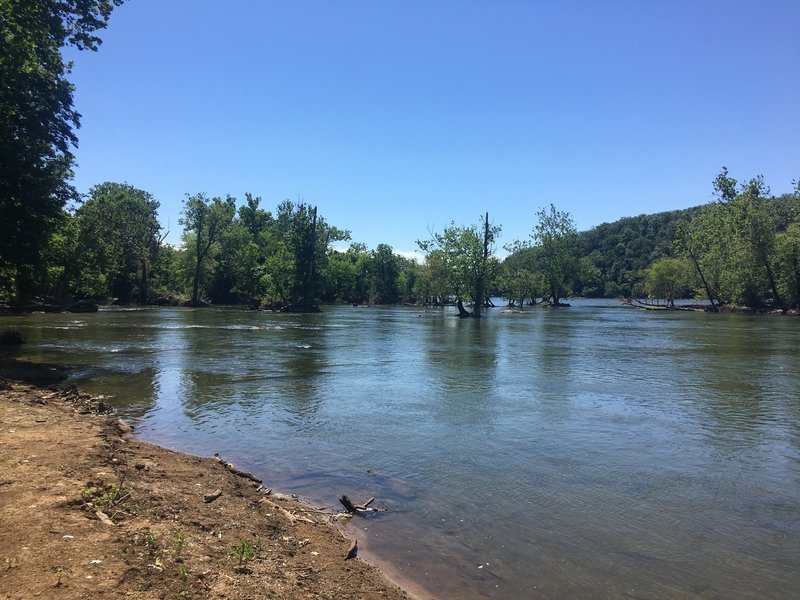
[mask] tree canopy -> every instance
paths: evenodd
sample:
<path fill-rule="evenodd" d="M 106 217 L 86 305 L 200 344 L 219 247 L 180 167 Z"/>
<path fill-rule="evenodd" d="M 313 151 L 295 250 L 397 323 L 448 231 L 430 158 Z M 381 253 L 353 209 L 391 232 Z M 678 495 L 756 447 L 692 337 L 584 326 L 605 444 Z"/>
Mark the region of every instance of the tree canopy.
<path fill-rule="evenodd" d="M 436 303 L 441 303 L 452 297 L 458 302 L 461 316 L 469 316 L 463 308 L 463 302 L 472 301 L 474 306 L 471 316 L 480 317 L 482 306 L 487 299 L 487 291 L 493 287 L 498 270 L 499 262 L 494 256 L 494 244 L 501 231 L 500 226 L 489 225 L 488 212 L 481 220 L 480 225 L 456 226 L 454 222 L 440 233 L 433 233 L 430 239 L 417 241 L 418 246 L 426 255 L 426 274 L 428 293 Z"/>
<path fill-rule="evenodd" d="M 3 42 L 0 58 L 0 204 L 0 271 L 5 287 L 12 289 L 19 302 L 31 295 L 44 278 L 43 273 L 46 247 L 61 218 L 61 210 L 68 201 L 79 199 L 70 181 L 74 159 L 71 149 L 77 145 L 76 129 L 80 126 L 80 115 L 73 106 L 73 87 L 67 78 L 71 65 L 64 61 L 61 50 L 68 45 L 81 50 L 96 50 L 101 42 L 97 32 L 106 26 L 113 7 L 121 4 L 121 0 L 0 0 L 0 38 Z"/>

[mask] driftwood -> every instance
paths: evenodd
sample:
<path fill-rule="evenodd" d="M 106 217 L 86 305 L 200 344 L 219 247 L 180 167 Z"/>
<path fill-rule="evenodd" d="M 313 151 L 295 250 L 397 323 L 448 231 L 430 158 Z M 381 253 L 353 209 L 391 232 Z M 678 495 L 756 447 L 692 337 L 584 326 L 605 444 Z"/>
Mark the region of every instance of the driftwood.
<path fill-rule="evenodd" d="M 362 504 L 354 504 L 347 495 L 342 495 L 339 499 L 339 501 L 346 510 L 348 514 L 358 514 L 366 512 L 378 512 L 380 509 L 370 507 L 376 498 L 372 497 Z"/>
<path fill-rule="evenodd" d="M 249 480 L 259 485 L 263 484 L 263 480 L 248 472 L 237 469 L 233 463 L 225 462 L 219 454 L 215 454 L 214 456 L 217 461 L 221 464 L 229 471 L 234 474 L 238 476 Z"/>
<path fill-rule="evenodd" d="M 350 500 L 347 495 L 342 495 L 339 499 L 339 501 L 343 506 L 348 513 L 352 514 L 356 514 L 356 508 Z"/>
<path fill-rule="evenodd" d="M 294 526 L 296 521 L 299 521 L 311 524 L 317 524 L 316 521 L 307 517 L 297 515 L 292 513 L 270 500 L 263 498 L 260 502 L 269 506 L 282 515 L 285 519 L 289 521 L 290 525 Z"/>

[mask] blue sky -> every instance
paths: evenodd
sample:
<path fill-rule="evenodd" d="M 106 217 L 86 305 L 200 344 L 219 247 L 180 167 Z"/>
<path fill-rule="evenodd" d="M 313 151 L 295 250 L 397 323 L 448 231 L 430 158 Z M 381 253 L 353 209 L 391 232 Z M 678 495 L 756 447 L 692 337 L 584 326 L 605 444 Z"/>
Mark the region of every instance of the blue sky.
<path fill-rule="evenodd" d="M 104 181 L 125 182 L 148 191 L 161 202 L 160 216 L 172 242 L 180 238 L 179 214 L 186 194 L 232 195 L 242 200 L 246 191 L 259 195 L 269 210 L 286 198 L 314 203 L 329 223 L 351 230 L 353 239 L 373 247 L 386 242 L 399 251 L 416 250 L 415 240 L 450 223 L 474 224 L 485 210 L 503 229 L 501 244 L 528 237 L 537 209 L 552 204 L 571 213 L 580 230 L 621 217 L 698 205 L 712 200 L 712 181 L 724 164 L 740 181 L 762 173 L 775 194 L 786 192 L 800 175 L 800 3 L 796 1 L 471 1 L 294 1 L 130 0 L 114 12 L 98 53 L 73 53 L 76 108 L 83 115 L 75 183 L 81 193 Z"/>

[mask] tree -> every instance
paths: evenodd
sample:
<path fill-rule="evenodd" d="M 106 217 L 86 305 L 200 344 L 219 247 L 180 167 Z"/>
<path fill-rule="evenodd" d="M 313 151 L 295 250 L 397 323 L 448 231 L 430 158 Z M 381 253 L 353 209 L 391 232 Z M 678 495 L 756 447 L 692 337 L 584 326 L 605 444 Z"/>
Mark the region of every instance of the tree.
<path fill-rule="evenodd" d="M 157 218 L 159 203 L 147 192 L 127 184 L 106 182 L 92 187 L 88 199 L 76 212 L 79 228 L 79 246 L 84 252 L 92 253 L 96 263 L 92 266 L 107 277 L 110 287 L 109 292 L 123 303 L 131 302 L 134 289 L 138 287 L 138 301 L 145 304 L 149 295 L 149 267 L 155 259 L 155 255 L 162 240 L 159 234 L 161 228 Z"/>
<path fill-rule="evenodd" d="M 495 241 L 501 230 L 500 226 L 489 225 L 488 213 L 482 218 L 480 226 L 458 227 L 453 223 L 440 234 L 434 233 L 431 240 L 418 240 L 417 244 L 426 255 L 426 262 L 429 266 L 430 287 L 434 292 L 434 296 L 455 296 L 459 309 L 459 315 L 463 317 L 472 316 L 480 319 L 482 306 L 487 299 L 486 293 L 491 287 L 498 270 L 499 263 L 493 255 Z M 474 307 L 473 313 L 467 312 L 463 307 L 463 301 L 472 300 Z"/>
<path fill-rule="evenodd" d="M 761 305 L 769 294 L 774 306 L 783 307 L 783 301 L 777 287 L 773 258 L 775 244 L 776 220 L 773 203 L 768 201 L 769 189 L 765 184 L 762 176 L 757 176 L 742 186 L 742 191 L 729 202 L 734 230 L 737 234 L 738 248 L 739 252 L 735 255 L 739 272 L 743 281 L 743 287 L 738 296 L 747 306 Z"/>
<path fill-rule="evenodd" d="M 539 257 L 542 274 L 548 290 L 550 302 L 555 306 L 560 305 L 560 299 L 569 292 L 569 287 L 577 271 L 577 252 L 576 241 L 577 231 L 570 214 L 566 212 L 559 211 L 551 204 L 549 210 L 542 208 L 536 213 L 538 220 L 531 235 L 534 242 L 540 249 Z"/>
<path fill-rule="evenodd" d="M 102 41 L 95 33 L 106 26 L 113 7 L 121 4 L 121 0 L 0 0 L 0 37 L 3 49 L 0 55 L 0 201 L 0 270 L 8 273 L 17 302 L 24 302 L 34 290 L 34 274 L 42 270 L 42 260 L 48 241 L 61 219 L 61 210 L 68 201 L 79 199 L 70 182 L 74 160 L 71 148 L 77 145 L 75 131 L 80 125 L 80 116 L 73 106 L 73 87 L 67 79 L 71 65 L 63 60 L 61 49 L 70 45 L 81 50 L 96 50 Z"/>
<path fill-rule="evenodd" d="M 664 257 L 651 264 L 643 273 L 643 284 L 648 297 L 656 299 L 663 298 L 670 307 L 674 307 L 674 300 L 682 295 L 689 285 L 690 277 L 690 269 L 685 260 Z"/>
<path fill-rule="evenodd" d="M 400 264 L 391 246 L 384 244 L 379 244 L 369 255 L 366 265 L 366 273 L 368 281 L 370 301 L 376 304 L 393 304 L 399 302 L 399 293 L 397 285 L 397 281 L 400 271 Z"/>
<path fill-rule="evenodd" d="M 191 305 L 200 306 L 200 284 L 203 264 L 212 249 L 232 222 L 236 212 L 235 199 L 228 195 L 225 200 L 218 197 L 209 200 L 205 194 L 200 193 L 193 196 L 187 196 L 184 205 L 183 216 L 180 221 L 184 228 L 184 240 L 193 242 L 194 264 Z"/>
<path fill-rule="evenodd" d="M 366 279 L 367 263 L 369 256 L 365 243 L 352 243 L 345 252 L 335 251 L 328 254 L 327 266 L 324 273 L 323 283 L 324 291 L 321 296 L 325 301 L 342 301 L 354 304 L 360 304 L 368 299 L 368 292 Z"/>
<path fill-rule="evenodd" d="M 800 306 L 800 221 L 789 225 L 786 230 L 776 236 L 776 250 L 778 273 L 778 283 L 786 302 L 787 306 L 796 307 Z"/>
<path fill-rule="evenodd" d="M 275 228 L 275 241 L 280 248 L 282 260 L 270 274 L 281 279 L 276 283 L 282 300 L 286 301 L 284 309 L 301 312 L 318 311 L 317 300 L 318 288 L 321 282 L 321 274 L 326 267 L 329 248 L 332 242 L 350 240 L 349 232 L 327 224 L 323 218 L 318 216 L 316 207 L 302 202 L 296 204 L 287 200 L 278 206 Z"/>
<path fill-rule="evenodd" d="M 758 176 L 741 184 L 728 175 L 726 168 L 713 180 L 718 202 L 705 207 L 687 224 L 680 228 L 679 242 L 696 270 L 713 310 L 717 309 L 714 300 L 758 308 L 769 305 L 785 308 L 784 290 L 791 292 L 791 281 L 793 277 L 792 235 L 789 230 L 794 219 L 794 200 L 792 196 L 783 197 L 780 203 L 770 195 L 762 177 Z"/>
<path fill-rule="evenodd" d="M 702 286 L 701 292 L 709 301 L 711 311 L 718 312 L 718 304 L 726 302 L 722 298 L 722 287 L 730 246 L 727 242 L 729 232 L 725 222 L 725 211 L 721 205 L 714 204 L 706 207 L 689 221 L 681 223 L 677 230 L 677 244 L 689 259 Z"/>

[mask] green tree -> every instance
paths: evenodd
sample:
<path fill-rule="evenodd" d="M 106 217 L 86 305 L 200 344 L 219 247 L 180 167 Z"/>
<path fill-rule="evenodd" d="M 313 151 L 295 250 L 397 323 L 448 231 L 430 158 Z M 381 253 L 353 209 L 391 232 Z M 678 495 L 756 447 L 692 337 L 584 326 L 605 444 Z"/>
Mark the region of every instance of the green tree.
<path fill-rule="evenodd" d="M 685 253 L 694 269 L 701 286 L 700 294 L 709 300 L 711 310 L 717 312 L 719 304 L 729 301 L 722 298 L 725 276 L 731 250 L 730 235 L 725 208 L 717 203 L 705 207 L 689 221 L 681 223 L 677 230 L 677 246 Z"/>
<path fill-rule="evenodd" d="M 691 268 L 686 261 L 681 259 L 664 257 L 651 264 L 643 273 L 643 282 L 644 288 L 649 297 L 653 299 L 665 299 L 669 306 L 674 307 L 674 300 L 682 295 L 689 288 Z"/>
<path fill-rule="evenodd" d="M 605 283 L 602 272 L 590 257 L 586 256 L 579 259 L 578 270 L 578 275 L 574 291 L 579 296 L 596 298 L 603 296 Z"/>
<path fill-rule="evenodd" d="M 366 273 L 368 281 L 370 301 L 375 304 L 393 304 L 398 302 L 400 297 L 397 282 L 400 271 L 400 264 L 391 246 L 384 244 L 379 244 L 369 255 L 366 265 Z"/>
<path fill-rule="evenodd" d="M 793 193 L 784 196 L 784 221 L 783 230 L 776 235 L 776 245 L 775 249 L 779 288 L 788 307 L 800 308 L 800 180 L 795 180 Z"/>
<path fill-rule="evenodd" d="M 539 249 L 532 247 L 530 243 L 525 241 L 517 241 L 505 247 L 509 254 L 501 264 L 498 282 L 501 292 L 505 298 L 509 300 L 509 304 L 515 304 L 522 308 L 528 298 L 534 303 L 538 291 L 541 287 L 541 278 L 536 269 L 538 259 Z"/>
<path fill-rule="evenodd" d="M 80 50 L 96 50 L 101 42 L 96 33 L 105 27 L 113 7 L 120 4 L 122 0 L 0 0 L 0 83 L 0 215 L 0 272 L 4 272 L 17 301 L 24 302 L 34 291 L 36 274 L 43 272 L 42 260 L 51 235 L 62 221 L 61 210 L 68 201 L 79 199 L 70 182 L 74 160 L 71 148 L 77 145 L 75 130 L 80 126 L 80 116 L 73 106 L 73 87 L 67 78 L 71 65 L 65 62 L 61 54 L 61 48 L 72 46 Z"/>
<path fill-rule="evenodd" d="M 458 227 L 453 223 L 441 233 L 434 233 L 431 240 L 418 240 L 417 244 L 426 255 L 426 261 L 429 265 L 430 289 L 434 295 L 455 297 L 459 308 L 459 315 L 480 318 L 482 307 L 487 298 L 487 292 L 492 286 L 498 270 L 499 263 L 494 256 L 494 244 L 501 230 L 500 226 L 489 225 L 488 213 L 482 218 L 480 226 Z M 463 301 L 472 300 L 474 307 L 473 313 L 468 313 L 463 307 Z"/>
<path fill-rule="evenodd" d="M 317 208 L 302 202 L 296 204 L 287 200 L 278 206 L 276 219 L 274 240 L 278 246 L 283 246 L 280 264 L 275 264 L 271 275 L 281 279 L 278 285 L 280 296 L 288 302 L 283 308 L 294 311 L 319 311 L 317 304 L 318 289 L 322 281 L 322 275 L 327 265 L 328 254 L 332 243 L 351 239 L 349 232 L 327 224 L 325 220 L 317 214 Z"/>
<path fill-rule="evenodd" d="M 400 296 L 400 301 L 408 303 L 416 303 L 418 299 L 416 292 L 417 282 L 420 272 L 420 265 L 413 259 L 401 256 L 395 255 L 398 261 L 399 267 L 399 271 L 397 279 L 397 286 Z"/>
<path fill-rule="evenodd" d="M 781 294 L 788 306 L 796 308 L 800 307 L 800 221 L 789 225 L 784 232 L 779 233 L 776 237 L 776 260 L 778 271 L 778 283 Z"/>
<path fill-rule="evenodd" d="M 321 297 L 328 301 L 342 301 L 354 304 L 360 304 L 368 299 L 368 294 L 366 276 L 367 269 L 366 264 L 369 259 L 369 253 L 364 243 L 352 243 L 345 252 L 333 251 L 329 253 L 327 265 L 324 276 L 324 291 Z"/>
<path fill-rule="evenodd" d="M 200 288 L 203 265 L 213 249 L 232 222 L 236 213 L 235 199 L 228 195 L 225 200 L 218 197 L 209 200 L 205 194 L 200 193 L 193 196 L 188 196 L 184 203 L 183 216 L 180 221 L 184 228 L 184 241 L 191 244 L 194 260 L 191 306 L 200 306 Z"/>
<path fill-rule="evenodd" d="M 538 220 L 531 235 L 534 242 L 540 249 L 539 257 L 541 270 L 548 292 L 550 302 L 557 307 L 560 303 L 560 299 L 568 293 L 578 269 L 577 256 L 577 231 L 571 216 L 568 212 L 558 211 L 552 203 L 548 210 L 543 208 L 536 213 Z"/>
<path fill-rule="evenodd" d="M 769 193 L 762 176 L 757 176 L 742 186 L 741 192 L 728 203 L 734 230 L 736 234 L 735 271 L 738 281 L 737 300 L 748 306 L 762 306 L 770 295 L 772 305 L 782 307 L 784 303 L 777 288 L 774 265 L 773 266 L 776 226 L 775 204 L 768 200 Z"/>
<path fill-rule="evenodd" d="M 92 187 L 88 199 L 77 211 L 80 246 L 92 253 L 96 263 L 93 268 L 105 274 L 109 285 L 108 292 L 125 304 L 130 302 L 136 289 L 139 303 L 145 303 L 149 298 L 149 268 L 154 260 L 161 241 L 157 211 L 160 205 L 149 193 L 127 184 L 106 182 Z"/>

